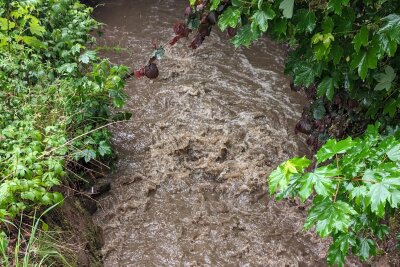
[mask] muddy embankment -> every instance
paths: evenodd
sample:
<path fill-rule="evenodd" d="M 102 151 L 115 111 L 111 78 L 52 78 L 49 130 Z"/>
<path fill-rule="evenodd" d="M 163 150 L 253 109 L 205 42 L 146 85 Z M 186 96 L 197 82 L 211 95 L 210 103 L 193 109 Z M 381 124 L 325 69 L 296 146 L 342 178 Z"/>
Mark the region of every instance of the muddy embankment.
<path fill-rule="evenodd" d="M 327 243 L 320 240 L 312 233 L 302 231 L 305 215 L 304 206 L 284 201 L 277 203 L 266 194 L 266 175 L 283 160 L 308 153 L 303 141 L 292 132 L 299 117 L 304 99 L 289 89 L 289 79 L 283 75 L 284 49 L 268 40 L 262 40 L 249 49 L 233 49 L 224 34 L 214 31 L 199 50 L 191 51 L 184 40 L 172 48 L 168 48 L 159 66 L 160 76 L 157 80 L 129 79 L 126 89 L 128 96 L 127 109 L 133 113 L 132 121 L 112 127 L 114 145 L 119 158 L 114 171 L 109 178 L 113 182 L 111 191 L 100 199 L 101 207 L 93 219 L 103 228 L 105 245 L 102 250 L 105 266 L 324 266 Z M 181 17 L 187 1 L 124 0 L 116 1 L 108 0 L 95 10 L 95 17 L 105 24 L 104 34 L 99 40 L 99 46 L 116 46 L 122 48 L 121 53 L 105 52 L 113 62 L 138 68 L 149 59 L 152 41 L 168 41 L 172 35 L 172 27 Z"/>

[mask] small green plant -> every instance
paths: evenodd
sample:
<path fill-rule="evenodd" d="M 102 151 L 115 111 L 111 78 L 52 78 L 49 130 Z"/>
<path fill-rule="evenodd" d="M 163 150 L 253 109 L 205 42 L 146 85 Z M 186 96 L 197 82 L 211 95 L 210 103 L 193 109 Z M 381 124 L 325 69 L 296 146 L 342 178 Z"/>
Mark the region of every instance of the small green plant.
<path fill-rule="evenodd" d="M 270 193 L 276 195 L 279 200 L 285 197 L 297 197 L 304 201 L 312 197 L 313 201 L 305 223 L 305 229 L 309 229 L 314 226 L 317 233 L 322 237 L 332 236 L 333 240 L 328 253 L 328 263 L 343 266 L 346 257 L 350 250 L 362 260 L 366 260 L 377 253 L 376 240 L 381 240 L 388 234 L 389 229 L 384 220 L 385 215 L 393 215 L 395 210 L 400 205 L 400 140 L 398 134 L 386 136 L 381 136 L 378 131 L 379 127 L 370 125 L 363 136 L 355 139 L 349 138 L 339 141 L 331 139 L 315 154 L 316 166 L 312 171 L 304 171 L 311 165 L 312 161 L 304 157 L 291 159 L 283 163 L 271 173 L 268 179 Z"/>
<path fill-rule="evenodd" d="M 13 238 L 11 238 L 4 231 L 0 231 L 0 266 L 6 266 L 29 267 L 52 266 L 56 262 L 61 263 L 65 266 L 71 266 L 62 254 L 57 248 L 53 240 L 49 242 L 45 240 L 48 230 L 48 226 L 42 219 L 43 216 L 57 206 L 59 204 L 55 204 L 43 212 L 40 216 L 36 216 L 36 211 L 32 218 L 28 218 L 28 221 L 32 222 L 32 226 L 22 225 L 26 219 L 22 215 L 18 226 L 10 221 L 3 219 L 0 220 L 4 226 L 7 226 L 8 231 L 13 233 Z"/>

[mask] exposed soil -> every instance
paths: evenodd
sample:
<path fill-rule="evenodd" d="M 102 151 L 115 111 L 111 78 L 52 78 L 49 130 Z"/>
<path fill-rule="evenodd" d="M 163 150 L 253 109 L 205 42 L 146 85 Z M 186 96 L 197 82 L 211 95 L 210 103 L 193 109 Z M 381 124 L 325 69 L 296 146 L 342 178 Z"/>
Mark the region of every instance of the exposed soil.
<path fill-rule="evenodd" d="M 72 266 L 87 267 L 96 267 L 103 266 L 102 257 L 100 250 L 104 244 L 102 231 L 101 228 L 94 224 L 89 211 L 91 209 L 85 204 L 89 200 L 85 197 L 78 197 L 72 195 L 66 198 L 62 207 L 54 209 L 45 219 L 46 222 L 51 225 L 51 229 L 55 232 L 49 234 L 55 238 L 55 244 L 54 244 L 61 254 L 65 257 L 69 264 L 75 264 Z M 60 233 L 59 235 L 55 235 L 56 232 Z M 61 262 L 59 266 L 63 266 Z"/>

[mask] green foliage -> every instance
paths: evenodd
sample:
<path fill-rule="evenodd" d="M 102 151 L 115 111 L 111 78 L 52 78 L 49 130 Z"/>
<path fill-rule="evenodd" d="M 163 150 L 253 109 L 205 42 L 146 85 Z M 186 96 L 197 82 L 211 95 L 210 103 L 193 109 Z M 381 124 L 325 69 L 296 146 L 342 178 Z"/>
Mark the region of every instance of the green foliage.
<path fill-rule="evenodd" d="M 311 196 L 315 196 L 305 224 L 305 229 L 309 229 L 314 226 L 317 233 L 322 237 L 332 236 L 333 240 L 328 253 L 328 263 L 343 266 L 344 261 L 350 250 L 364 261 L 376 253 L 376 240 L 383 239 L 388 232 L 388 227 L 382 219 L 387 214 L 393 214 L 395 209 L 399 207 L 400 201 L 400 139 L 392 135 L 383 136 L 378 133 L 378 126 L 370 125 L 363 136 L 355 139 L 349 138 L 340 141 L 328 140 L 315 155 L 317 166 L 311 171 L 304 171 L 312 162 L 305 158 L 294 158 L 283 163 L 268 177 L 269 190 L 271 194 L 276 194 L 279 199 L 286 197 L 299 197 L 303 202 Z"/>
<path fill-rule="evenodd" d="M 233 7 L 229 7 L 221 16 L 219 19 L 218 24 L 222 31 L 228 28 L 228 26 L 234 28 L 236 27 L 239 22 L 239 21 L 241 14 L 240 9 Z"/>
<path fill-rule="evenodd" d="M 393 68 L 389 65 L 385 67 L 384 73 L 379 73 L 374 76 L 374 79 L 379 83 L 375 86 L 374 90 L 378 90 L 378 91 L 382 90 L 386 90 L 387 92 L 391 91 L 393 81 L 395 80 L 396 75 Z"/>
<path fill-rule="evenodd" d="M 291 19 L 293 15 L 294 4 L 294 0 L 284 0 L 280 3 L 279 8 L 280 9 L 282 9 L 282 13 L 283 17 Z"/>
<path fill-rule="evenodd" d="M 89 33 L 99 25 L 90 17 L 91 9 L 74 0 L 51 0 L 47 1 L 0 1 L 0 109 L 0 183 L 0 219 L 13 218 L 23 211 L 28 212 L 34 208 L 60 202 L 63 198 L 61 194 L 54 191 L 53 187 L 60 184 L 62 180 L 67 178 L 68 171 L 67 166 L 78 162 L 82 163 L 112 154 L 109 142 L 110 135 L 104 126 L 109 122 L 109 106 L 122 107 L 125 97 L 121 91 L 124 85 L 122 77 L 127 71 L 126 67 L 113 66 L 108 61 L 100 59 L 95 52 L 87 48 L 94 41 Z"/>
<path fill-rule="evenodd" d="M 339 0 L 319 1 L 298 1 L 290 0 L 268 1 L 248 0 L 246 1 L 234 1 L 220 16 L 218 25 L 223 31 L 229 26 L 237 29 L 237 34 L 231 41 L 236 47 L 241 45 L 248 46 L 265 32 L 275 39 L 288 42 L 292 47 L 286 66 L 286 71 L 293 76 L 294 85 L 309 87 L 314 84 L 318 87 L 318 97 L 332 102 L 335 94 L 344 92 L 363 105 L 364 110 L 368 110 L 367 114 L 370 119 L 379 119 L 383 122 L 382 114 L 394 119 L 400 108 L 400 93 L 397 75 L 400 66 L 398 60 L 398 46 L 400 42 L 400 2 L 394 0 L 364 1 Z M 211 1 L 211 9 L 215 9 L 222 1 Z"/>
<path fill-rule="evenodd" d="M 13 237 L 11 238 L 4 232 L 0 232 L 0 262 L 1 266 L 35 267 L 45 266 L 49 266 L 49 264 L 62 263 L 62 266 L 72 266 L 65 258 L 58 247 L 60 245 L 54 243 L 53 233 L 48 231 L 48 226 L 42 219 L 43 216 L 59 204 L 55 204 L 43 212 L 40 216 L 36 216 L 36 211 L 30 219 L 28 220 L 32 222 L 32 225 L 21 227 L 25 218 L 21 217 L 19 224 L 17 225 L 8 220 L 0 219 L 2 224 L 7 226 L 8 231 L 15 232 Z M 16 243 L 10 252 L 10 245 Z"/>

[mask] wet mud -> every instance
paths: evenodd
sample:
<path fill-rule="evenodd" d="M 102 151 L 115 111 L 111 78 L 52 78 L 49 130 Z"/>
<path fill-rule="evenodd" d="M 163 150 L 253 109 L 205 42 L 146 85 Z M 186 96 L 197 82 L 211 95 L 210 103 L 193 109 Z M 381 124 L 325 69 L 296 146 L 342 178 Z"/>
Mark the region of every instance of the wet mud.
<path fill-rule="evenodd" d="M 112 181 L 111 191 L 100 199 L 101 207 L 93 219 L 103 228 L 105 245 L 102 250 L 105 266 L 326 266 L 325 259 L 328 241 L 317 238 L 315 234 L 302 230 L 307 207 L 288 201 L 276 202 L 267 195 L 266 177 L 279 163 L 291 157 L 309 153 L 304 141 L 294 134 L 294 125 L 299 118 L 304 99 L 289 89 L 289 80 L 283 73 L 283 62 L 285 54 L 283 47 L 264 38 L 249 49 L 234 49 L 225 35 L 214 29 L 212 34 L 199 49 L 193 51 L 187 47 L 189 42 L 182 40 L 172 48 L 167 48 L 164 58 L 159 65 L 160 75 L 154 82 L 145 78 L 129 80 L 126 87 L 128 98 L 126 109 L 133 113 L 132 121 L 112 126 L 114 146 L 119 159 L 113 172 L 109 177 Z M 151 41 L 166 42 L 173 36 L 172 27 L 183 15 L 187 1 L 123 0 L 107 0 L 95 10 L 95 17 L 104 24 L 104 35 L 98 39 L 99 46 L 119 46 L 122 52 L 104 52 L 113 62 L 137 69 L 145 64 L 151 54 Z"/>

